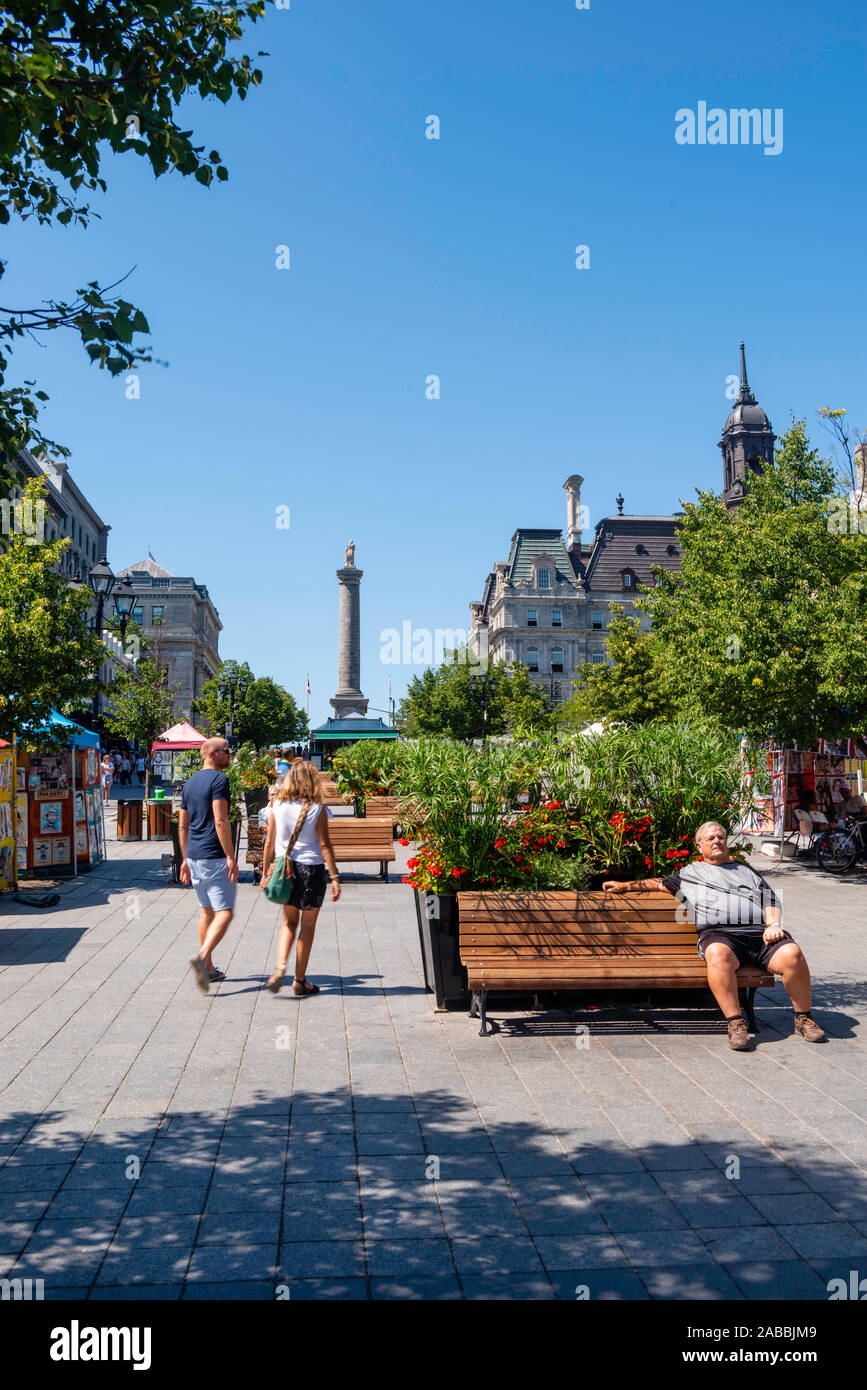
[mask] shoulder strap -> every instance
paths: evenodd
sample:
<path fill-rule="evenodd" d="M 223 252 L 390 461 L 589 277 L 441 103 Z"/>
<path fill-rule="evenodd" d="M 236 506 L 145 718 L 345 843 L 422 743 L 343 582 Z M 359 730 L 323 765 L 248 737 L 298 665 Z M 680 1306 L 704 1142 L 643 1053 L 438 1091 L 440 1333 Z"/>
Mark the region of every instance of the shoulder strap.
<path fill-rule="evenodd" d="M 285 852 L 286 857 L 289 858 L 299 836 L 307 817 L 310 807 L 312 803 L 308 799 L 303 803 L 301 812 L 297 820 L 290 839 L 287 845 Z"/>

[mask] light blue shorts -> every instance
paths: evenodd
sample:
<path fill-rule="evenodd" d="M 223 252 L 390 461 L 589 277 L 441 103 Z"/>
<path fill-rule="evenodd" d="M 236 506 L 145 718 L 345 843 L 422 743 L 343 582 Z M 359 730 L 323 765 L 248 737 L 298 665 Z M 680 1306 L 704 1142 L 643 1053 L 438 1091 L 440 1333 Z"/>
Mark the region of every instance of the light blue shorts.
<path fill-rule="evenodd" d="M 191 874 L 191 881 L 201 906 L 217 912 L 234 908 L 237 884 L 228 878 L 227 860 L 223 859 L 206 859 L 196 860 L 190 859 L 188 862 Z"/>

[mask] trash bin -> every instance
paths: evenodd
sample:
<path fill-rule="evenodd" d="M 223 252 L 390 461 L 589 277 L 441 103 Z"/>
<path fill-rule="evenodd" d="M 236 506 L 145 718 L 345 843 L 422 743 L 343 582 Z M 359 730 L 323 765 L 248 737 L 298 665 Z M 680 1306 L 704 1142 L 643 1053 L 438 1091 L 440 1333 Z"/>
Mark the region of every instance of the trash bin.
<path fill-rule="evenodd" d="M 147 801 L 147 808 L 148 840 L 171 840 L 172 800 L 164 798 Z"/>
<path fill-rule="evenodd" d="M 119 799 L 117 805 L 117 840 L 122 841 L 141 840 L 143 820 L 142 811 L 142 801 L 133 799 Z"/>

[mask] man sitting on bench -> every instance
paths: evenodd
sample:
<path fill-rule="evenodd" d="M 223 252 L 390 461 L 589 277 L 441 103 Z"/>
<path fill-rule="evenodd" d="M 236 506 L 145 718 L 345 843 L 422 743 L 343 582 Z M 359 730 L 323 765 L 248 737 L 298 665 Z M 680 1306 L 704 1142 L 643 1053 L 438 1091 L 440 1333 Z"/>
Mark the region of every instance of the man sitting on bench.
<path fill-rule="evenodd" d="M 750 1050 L 750 1036 L 739 1003 L 736 973 L 739 966 L 754 965 L 770 973 L 779 974 L 795 1008 L 795 1030 L 808 1042 L 823 1042 L 826 1036 L 810 1013 L 810 973 L 802 951 L 781 925 L 782 912 L 772 888 L 758 871 L 729 857 L 726 828 L 710 821 L 699 828 L 694 838 L 703 858 L 663 878 L 624 882 L 605 880 L 603 890 L 613 893 L 667 890 L 687 905 L 688 919 L 696 925 L 698 954 L 707 965 L 708 983 L 726 1019 L 730 1046 L 735 1050 Z"/>

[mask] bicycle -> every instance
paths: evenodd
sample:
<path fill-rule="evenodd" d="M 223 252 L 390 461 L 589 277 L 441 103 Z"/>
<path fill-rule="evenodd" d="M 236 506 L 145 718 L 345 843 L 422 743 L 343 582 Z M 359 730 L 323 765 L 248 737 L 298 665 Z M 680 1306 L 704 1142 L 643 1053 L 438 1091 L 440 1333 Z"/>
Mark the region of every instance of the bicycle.
<path fill-rule="evenodd" d="M 838 875 L 847 873 L 859 858 L 867 860 L 867 819 L 848 817 L 844 829 L 838 826 L 832 827 L 823 833 L 816 842 L 817 861 L 820 867 L 827 872 Z"/>

